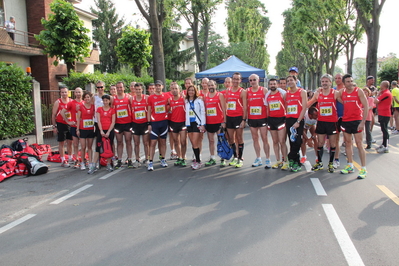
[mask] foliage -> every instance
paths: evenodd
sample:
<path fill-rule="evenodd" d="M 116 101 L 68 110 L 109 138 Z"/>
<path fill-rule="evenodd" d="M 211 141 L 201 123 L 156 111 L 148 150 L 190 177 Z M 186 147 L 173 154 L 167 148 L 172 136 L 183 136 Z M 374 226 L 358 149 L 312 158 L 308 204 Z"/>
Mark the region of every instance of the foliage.
<path fill-rule="evenodd" d="M 228 17 L 226 21 L 227 25 L 229 40 L 231 47 L 235 51 L 247 49 L 246 53 L 239 53 L 241 56 L 234 54 L 240 57 L 240 59 L 253 66 L 258 68 L 267 69 L 270 62 L 269 54 L 267 52 L 266 39 L 266 35 L 271 24 L 270 19 L 266 17 L 267 11 L 264 5 L 258 0 L 229 0 L 227 4 L 228 13 Z"/>
<path fill-rule="evenodd" d="M 31 77 L 26 75 L 20 67 L 13 65 L 7 66 L 5 62 L 0 62 L 0 139 L 16 137 L 29 133 L 34 129 L 33 114 L 33 109 L 31 93 L 32 88 Z"/>
<path fill-rule="evenodd" d="M 63 81 L 69 89 L 75 89 L 76 87 L 80 87 L 84 89 L 87 84 L 94 83 L 94 84 L 99 80 L 103 81 L 106 85 L 105 90 L 108 94 L 110 85 L 115 84 L 119 81 L 124 82 L 125 86 L 125 91 L 128 90 L 129 84 L 133 81 L 140 82 L 144 84 L 147 89 L 149 84 L 154 82 L 152 77 L 149 76 L 137 77 L 131 74 L 125 73 L 110 73 L 104 74 L 97 71 L 94 73 L 73 73 L 68 77 L 64 77 Z M 169 88 L 168 84 L 170 84 L 173 80 L 166 80 L 166 85 L 165 87 Z"/>
<path fill-rule="evenodd" d="M 209 36 L 211 28 L 211 20 L 214 13 L 217 7 L 223 0 L 174 0 L 174 7 L 179 13 L 187 22 L 189 24 L 192 31 L 195 53 L 198 66 L 200 71 L 206 70 L 208 63 L 208 54 Z"/>
<path fill-rule="evenodd" d="M 149 63 L 148 63 L 151 58 L 151 54 L 150 35 L 146 30 L 142 29 L 137 29 L 131 26 L 126 26 L 123 30 L 121 38 L 117 40 L 117 45 L 115 49 L 119 58 L 122 63 L 125 63 L 132 67 L 136 76 L 141 77 L 141 69 L 149 67 Z"/>
<path fill-rule="evenodd" d="M 208 64 L 208 69 L 212 68 L 218 65 L 228 58 L 232 54 L 229 48 L 223 43 L 222 38 L 223 38 L 221 35 L 217 34 L 214 31 L 210 31 L 208 47 L 208 52 L 213 56 L 209 57 Z"/>
<path fill-rule="evenodd" d="M 177 69 L 181 66 L 190 61 L 194 57 L 193 50 L 193 46 L 185 50 L 180 51 L 180 43 L 187 37 L 187 33 L 183 33 L 175 32 L 169 29 L 164 27 L 162 37 L 163 35 L 163 41 L 165 57 L 165 70 L 166 76 L 173 80 L 181 79 L 184 74 Z"/>
<path fill-rule="evenodd" d="M 356 58 L 354 61 L 353 66 L 353 70 L 352 75 L 355 83 L 360 87 L 364 87 L 366 84 L 366 59 L 364 58 Z"/>
<path fill-rule="evenodd" d="M 392 56 L 392 57 L 388 59 L 384 62 L 382 63 L 381 68 L 378 74 L 379 80 L 382 81 L 386 80 L 392 82 L 390 81 L 398 80 L 398 71 L 399 59 L 395 57 L 397 56 Z"/>
<path fill-rule="evenodd" d="M 45 29 L 41 31 L 39 35 L 35 35 L 35 37 L 44 47 L 44 53 L 49 55 L 49 57 L 55 57 L 54 65 L 58 65 L 60 60 L 64 60 L 67 65 L 68 73 L 75 68 L 75 61 L 84 62 L 84 58 L 90 56 L 90 49 L 91 41 L 87 34 L 89 30 L 83 26 L 83 21 L 80 20 L 72 4 L 66 1 L 60 0 L 56 0 L 50 4 L 51 13 L 49 15 L 48 20 L 42 19 L 41 22 Z"/>
<path fill-rule="evenodd" d="M 99 19 L 93 20 L 93 38 L 99 46 L 101 51 L 100 56 L 100 65 L 95 67 L 102 72 L 114 73 L 117 72 L 120 67 L 119 61 L 116 53 L 115 48 L 117 44 L 117 40 L 122 36 L 122 28 L 124 24 L 124 19 L 119 19 L 114 4 L 111 0 L 95 0 L 95 4 L 98 9 L 91 8 L 91 12 L 97 15 Z"/>

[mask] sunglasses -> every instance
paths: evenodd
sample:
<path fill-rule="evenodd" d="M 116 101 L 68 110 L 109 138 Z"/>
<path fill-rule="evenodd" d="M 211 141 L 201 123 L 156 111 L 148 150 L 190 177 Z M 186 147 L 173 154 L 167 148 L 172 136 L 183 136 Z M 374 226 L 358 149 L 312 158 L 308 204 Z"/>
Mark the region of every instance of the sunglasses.
<path fill-rule="evenodd" d="M 251 81 L 256 81 L 256 79 L 251 79 L 248 81 L 253 82 Z"/>
<path fill-rule="evenodd" d="M 105 88 L 102 86 L 97 86 L 97 89 L 101 88 Z"/>

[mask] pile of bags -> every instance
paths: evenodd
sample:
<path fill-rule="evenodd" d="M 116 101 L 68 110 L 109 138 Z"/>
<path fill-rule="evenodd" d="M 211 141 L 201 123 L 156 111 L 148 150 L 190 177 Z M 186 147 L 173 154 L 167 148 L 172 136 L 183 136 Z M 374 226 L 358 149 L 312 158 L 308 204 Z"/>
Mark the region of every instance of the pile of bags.
<path fill-rule="evenodd" d="M 26 137 L 25 139 L 20 139 L 12 143 L 11 146 L 7 145 L 2 145 L 0 149 L 0 182 L 14 175 L 28 175 L 26 176 L 34 175 L 38 175 L 43 174 L 48 172 L 48 166 L 42 162 L 41 158 L 45 154 L 51 153 L 51 146 L 44 144 L 36 144 L 28 145 Z"/>

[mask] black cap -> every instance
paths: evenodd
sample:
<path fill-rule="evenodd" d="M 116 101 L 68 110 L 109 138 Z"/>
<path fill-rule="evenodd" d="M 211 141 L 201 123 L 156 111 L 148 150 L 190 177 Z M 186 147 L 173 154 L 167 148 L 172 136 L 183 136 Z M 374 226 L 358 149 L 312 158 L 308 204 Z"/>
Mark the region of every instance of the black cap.
<path fill-rule="evenodd" d="M 374 79 L 374 77 L 372 76 L 368 76 L 366 80 Z"/>
<path fill-rule="evenodd" d="M 157 80 L 156 82 L 155 80 L 155 85 L 163 85 L 163 82 L 161 80 Z"/>

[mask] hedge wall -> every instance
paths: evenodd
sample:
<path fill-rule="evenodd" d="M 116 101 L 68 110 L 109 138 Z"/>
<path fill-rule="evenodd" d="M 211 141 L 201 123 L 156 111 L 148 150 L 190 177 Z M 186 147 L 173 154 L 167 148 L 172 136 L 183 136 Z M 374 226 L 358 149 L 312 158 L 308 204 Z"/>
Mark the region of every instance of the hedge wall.
<path fill-rule="evenodd" d="M 26 75 L 24 71 L 20 67 L 13 65 L 8 66 L 5 62 L 0 62 L 0 139 L 12 138 L 22 136 L 29 133 L 34 129 L 33 112 L 33 106 L 31 92 L 32 90 L 31 77 Z"/>

